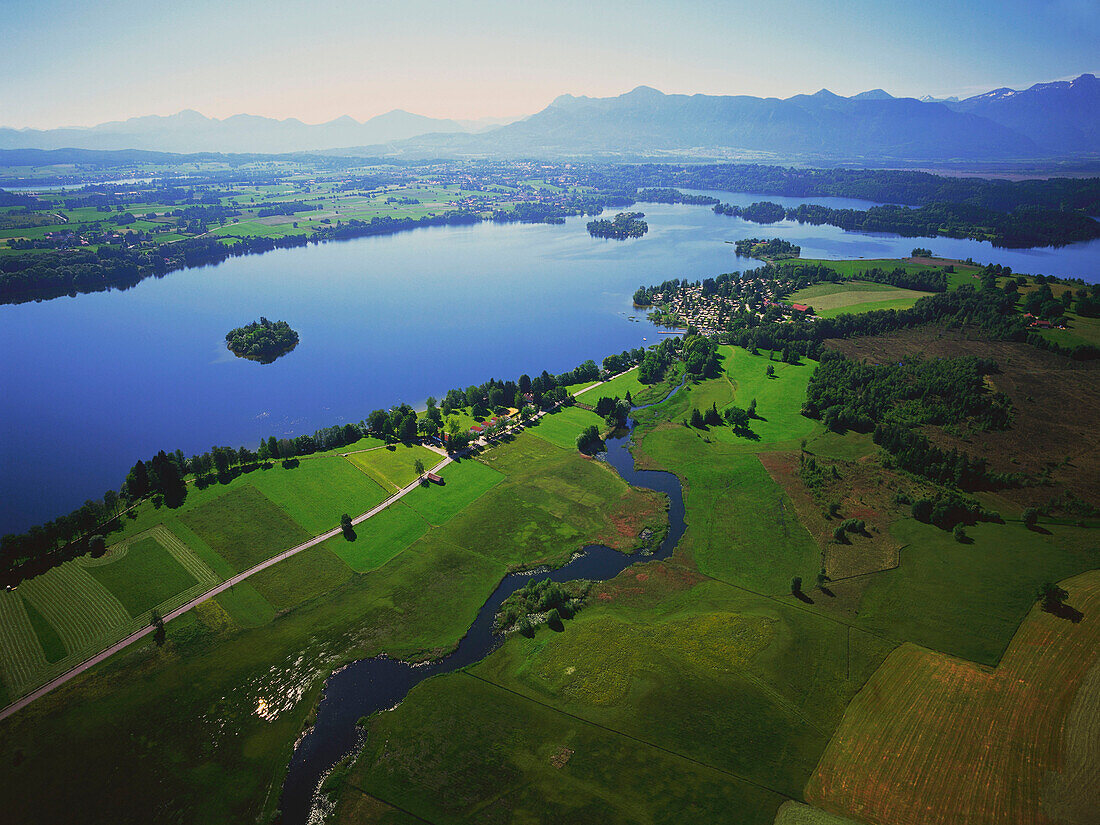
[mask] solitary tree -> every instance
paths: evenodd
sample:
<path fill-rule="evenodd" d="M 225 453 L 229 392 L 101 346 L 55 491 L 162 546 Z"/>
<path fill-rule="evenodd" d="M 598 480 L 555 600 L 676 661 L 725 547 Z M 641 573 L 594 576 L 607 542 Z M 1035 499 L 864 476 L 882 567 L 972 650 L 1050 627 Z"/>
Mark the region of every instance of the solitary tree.
<path fill-rule="evenodd" d="M 1030 529 L 1036 526 L 1038 518 L 1038 510 L 1033 507 L 1027 507 L 1022 514 L 1022 521 L 1025 526 Z"/>
<path fill-rule="evenodd" d="M 1060 608 L 1068 596 L 1068 592 L 1052 582 L 1046 582 L 1037 588 L 1036 596 L 1041 602 L 1043 611 L 1054 612 Z"/>
<path fill-rule="evenodd" d="M 791 584 L 791 593 L 796 596 L 800 594 L 802 590 L 802 578 L 797 576 L 792 579 Z"/>
<path fill-rule="evenodd" d="M 957 523 L 954 527 L 952 531 L 953 536 L 956 541 L 961 543 L 966 541 L 967 537 L 964 527 L 962 523 Z"/>
<path fill-rule="evenodd" d="M 766 375 L 769 377 L 773 377 L 775 373 L 774 366 L 769 364 L 766 369 Z"/>
<path fill-rule="evenodd" d="M 351 518 L 349 514 L 345 513 L 340 518 L 341 529 L 345 538 L 350 541 L 354 539 L 356 534 L 355 534 Z"/>
<path fill-rule="evenodd" d="M 165 643 L 166 637 L 166 632 L 163 620 L 158 611 L 155 609 L 151 612 L 150 624 L 154 629 L 154 643 L 159 647 Z"/>
<path fill-rule="evenodd" d="M 418 458 L 414 460 L 413 466 L 414 472 L 418 478 L 423 476 L 425 473 L 425 467 L 421 459 Z"/>

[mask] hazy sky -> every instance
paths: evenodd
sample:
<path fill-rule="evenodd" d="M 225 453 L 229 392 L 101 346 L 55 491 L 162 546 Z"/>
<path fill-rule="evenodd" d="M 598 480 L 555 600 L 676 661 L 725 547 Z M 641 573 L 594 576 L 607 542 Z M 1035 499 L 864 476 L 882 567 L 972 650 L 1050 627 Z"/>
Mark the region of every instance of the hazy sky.
<path fill-rule="evenodd" d="M 346 114 L 361 120 L 397 107 L 432 116 L 472 118 L 536 112 L 561 93 L 608 97 L 644 83 L 667 92 L 785 96 L 826 87 L 845 95 L 879 86 L 896 95 L 965 95 L 1007 85 L 1015 88 L 1099 69 L 1100 3 L 1095 0 L 896 0 L 707 2 L 488 0 L 285 2 L 278 0 L 103 0 L 99 1 L 5 0 L 0 18 L 0 126 L 86 125 L 144 114 L 170 114 L 188 107 L 219 118 L 242 112 L 318 122 Z"/>

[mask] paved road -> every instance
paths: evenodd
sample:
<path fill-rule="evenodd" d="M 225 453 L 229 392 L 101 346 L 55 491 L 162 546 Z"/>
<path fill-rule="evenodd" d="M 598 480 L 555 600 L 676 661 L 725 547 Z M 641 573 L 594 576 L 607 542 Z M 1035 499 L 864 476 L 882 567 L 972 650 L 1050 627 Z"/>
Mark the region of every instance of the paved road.
<path fill-rule="evenodd" d="M 166 623 L 261 571 L 340 534 L 342 530 L 338 527 L 282 552 L 241 573 L 235 575 L 197 597 L 164 615 L 162 620 Z M 6 718 L 80 674 L 154 631 L 151 625 L 138 630 L 13 703 L 0 710 L 0 720 Z M 417 479 L 365 513 L 351 520 L 353 525 L 362 523 L 376 515 L 418 487 L 421 480 Z M 455 459 L 444 453 L 444 459 L 430 469 L 436 473 Z"/>
<path fill-rule="evenodd" d="M 124 638 L 15 702 L 0 710 L 0 720 L 4 719 L 77 676 L 154 631 L 153 626 L 147 626 Z M 162 620 L 166 623 L 261 571 L 342 533 L 338 527 L 287 550 L 282 552 L 249 569 L 230 578 L 199 596 L 164 615 Z M 419 486 L 419 478 L 397 492 L 372 509 L 351 520 L 354 526 L 375 516 Z M 447 454 L 445 450 L 434 445 L 425 446 L 444 457 L 429 471 L 437 472 L 469 451 L 453 456 Z M 595 388 L 606 382 L 597 382 L 574 393 L 574 397 Z M 475 442 L 475 446 L 488 446 L 489 440 L 481 438 Z M 534 418 L 540 418 L 551 410 L 537 412 Z"/>

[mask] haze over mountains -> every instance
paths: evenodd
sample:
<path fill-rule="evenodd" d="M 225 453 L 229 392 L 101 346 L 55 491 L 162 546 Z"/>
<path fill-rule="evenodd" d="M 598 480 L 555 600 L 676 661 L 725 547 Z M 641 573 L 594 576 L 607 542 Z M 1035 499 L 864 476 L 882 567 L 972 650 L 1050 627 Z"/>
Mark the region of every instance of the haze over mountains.
<path fill-rule="evenodd" d="M 429 133 L 476 132 L 510 122 L 509 118 L 487 118 L 475 121 L 431 118 L 397 109 L 360 122 L 347 115 L 325 123 L 312 125 L 293 118 L 282 120 L 244 114 L 221 119 L 209 118 L 193 110 L 185 110 L 170 116 L 147 116 L 100 124 L 93 127 L 44 130 L 0 128 L 0 149 L 50 149 L 71 148 L 105 150 L 134 149 L 165 152 L 282 153 L 323 150 L 340 147 L 387 143 Z"/>
<path fill-rule="evenodd" d="M 904 160 L 922 162 L 959 160 L 990 161 L 1060 157 L 1090 157 L 1100 154 L 1100 79 L 1085 73 L 1074 80 L 1037 84 L 1023 91 L 1001 88 L 963 100 L 896 98 L 879 88 L 845 98 L 825 90 L 786 98 L 665 94 L 644 85 L 615 98 L 561 96 L 545 109 L 525 119 L 498 125 L 491 121 L 460 121 L 435 119 L 396 110 L 361 123 L 347 116 L 319 125 L 245 115 L 216 120 L 188 110 L 168 117 L 149 116 L 82 129 L 30 130 L 0 129 L 0 148 L 140 149 L 177 152 L 246 152 L 269 153 L 310 151 L 415 157 L 496 156 L 513 157 L 658 157 L 667 156 L 791 158 L 857 161 Z"/>

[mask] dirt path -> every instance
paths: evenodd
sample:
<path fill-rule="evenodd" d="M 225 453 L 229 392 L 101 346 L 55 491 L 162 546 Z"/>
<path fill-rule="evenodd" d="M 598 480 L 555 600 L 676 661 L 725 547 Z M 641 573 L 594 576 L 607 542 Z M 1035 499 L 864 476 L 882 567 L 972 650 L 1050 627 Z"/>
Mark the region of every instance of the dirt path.
<path fill-rule="evenodd" d="M 228 579 L 197 597 L 164 615 L 163 620 L 167 623 L 200 604 L 242 582 L 257 573 L 340 534 L 342 529 L 338 527 L 276 555 Z M 0 720 L 4 719 L 77 676 L 154 631 L 151 624 L 129 635 L 15 702 L 0 710 Z M 421 481 L 417 479 L 365 513 L 352 519 L 352 524 L 357 525 L 373 517 L 417 488 Z M 444 454 L 444 459 L 431 468 L 431 472 L 437 472 L 452 462 L 455 458 Z"/>
<path fill-rule="evenodd" d="M 98 664 L 154 631 L 153 626 L 147 626 L 131 634 L 11 704 L 0 710 L 0 720 L 6 718 L 80 674 Z M 241 573 L 235 575 L 197 597 L 164 615 L 163 620 L 167 623 L 195 607 L 240 583 L 257 573 L 340 534 L 342 529 L 338 527 L 276 555 Z M 352 519 L 352 524 L 357 525 L 373 517 L 418 487 L 421 479 L 417 479 L 365 513 Z M 429 470 L 436 473 L 457 458 L 469 453 L 469 449 L 453 456 L 437 445 L 425 445 L 429 449 L 442 456 L 442 460 Z M 601 385 L 607 382 L 597 382 L 574 393 L 574 397 Z M 492 441 L 480 437 L 472 446 L 488 446 Z M 539 418 L 553 410 L 538 411 L 534 418 Z M 522 424 L 508 428 L 508 432 L 522 428 Z M 384 447 L 376 447 L 356 452 L 363 452 Z"/>

